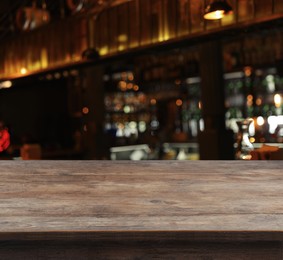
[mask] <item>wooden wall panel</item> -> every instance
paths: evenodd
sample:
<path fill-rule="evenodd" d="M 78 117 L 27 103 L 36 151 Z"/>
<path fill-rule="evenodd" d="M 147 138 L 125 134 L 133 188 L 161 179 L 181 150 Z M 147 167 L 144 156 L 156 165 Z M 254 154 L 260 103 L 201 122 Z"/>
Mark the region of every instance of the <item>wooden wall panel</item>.
<path fill-rule="evenodd" d="M 100 29 L 99 27 L 100 33 L 100 49 L 102 52 L 102 54 L 108 54 L 109 52 L 109 38 L 108 34 L 109 30 L 108 31 L 109 26 L 108 17 L 106 12 L 104 12 L 100 15 L 99 19 Z"/>
<path fill-rule="evenodd" d="M 283 12 L 283 1 L 281 0 L 274 0 L 274 12 L 277 13 Z"/>
<path fill-rule="evenodd" d="M 175 38 L 177 34 L 177 2 L 175 1 L 168 0 L 164 0 L 164 15 L 165 35 L 164 39 L 166 40 Z"/>
<path fill-rule="evenodd" d="M 202 16 L 204 8 L 204 4 L 203 1 L 197 0 L 191 0 L 190 3 L 190 20 L 191 32 L 198 32 L 203 31 L 203 29 L 204 21 Z"/>
<path fill-rule="evenodd" d="M 180 36 L 187 35 L 189 32 L 189 0 L 178 0 L 177 3 L 177 35 Z"/>
<path fill-rule="evenodd" d="M 163 33 L 164 35 L 163 28 L 164 30 L 163 26 L 164 16 L 162 10 L 162 0 L 152 0 L 151 3 L 151 24 L 152 42 L 154 43 L 156 42 L 163 41 Z"/>
<path fill-rule="evenodd" d="M 152 42 L 151 33 L 151 12 L 150 7 L 151 9 L 150 1 L 152 0 L 141 0 L 140 3 L 140 35 L 141 33 L 140 40 L 140 44 L 142 45 L 146 45 L 151 43 Z"/>
<path fill-rule="evenodd" d="M 128 39 L 129 32 L 129 28 L 128 23 L 129 19 L 128 14 L 128 5 L 126 4 L 124 4 L 117 7 L 118 11 L 118 39 L 117 37 L 118 43 L 118 51 L 123 51 L 127 49 L 128 47 L 129 37 Z"/>
<path fill-rule="evenodd" d="M 261 0 L 256 0 L 255 3 L 255 13 L 256 17 L 263 17 L 267 15 L 272 13 L 272 7 L 273 1 Z"/>
<path fill-rule="evenodd" d="M 254 1 L 252 0 L 238 0 L 238 8 L 237 6 L 238 14 L 238 20 L 239 22 L 253 19 L 254 17 Z"/>
<path fill-rule="evenodd" d="M 140 24 L 139 2 L 137 0 L 135 1 L 131 1 L 128 3 L 129 7 L 128 15 L 129 19 L 129 46 L 130 48 L 134 48 L 139 46 L 140 36 L 140 28 L 139 24 Z"/>
<path fill-rule="evenodd" d="M 110 53 L 114 53 L 117 52 L 118 46 L 118 41 L 117 43 L 118 37 L 118 19 L 117 8 L 112 8 L 107 11 L 109 24 L 109 29 L 108 27 L 109 33 L 109 51 Z"/>
<path fill-rule="evenodd" d="M 45 68 L 72 63 L 81 60 L 82 52 L 89 47 L 97 48 L 101 55 L 112 54 L 141 46 L 146 46 L 151 44 L 160 42 L 191 34 L 198 34 L 208 30 L 212 30 L 230 25 L 247 21 L 252 22 L 253 19 L 268 17 L 273 13 L 278 13 L 283 12 L 283 1 L 279 0 L 268 1 L 262 0 L 228 0 L 233 7 L 235 13 L 222 19 L 222 21 L 204 21 L 203 16 L 205 5 L 209 3 L 209 0 L 133 0 L 103 11 L 95 20 L 94 15 L 80 16 L 63 19 L 58 23 L 51 23 L 41 28 L 36 29 L 36 31 L 26 32 L 13 39 L 13 44 L 7 42 L 2 44 L 2 49 L 7 48 L 6 54 L 1 56 L 3 57 L 1 77 L 9 76 L 15 76 L 21 67 L 26 67 L 30 72 Z"/>

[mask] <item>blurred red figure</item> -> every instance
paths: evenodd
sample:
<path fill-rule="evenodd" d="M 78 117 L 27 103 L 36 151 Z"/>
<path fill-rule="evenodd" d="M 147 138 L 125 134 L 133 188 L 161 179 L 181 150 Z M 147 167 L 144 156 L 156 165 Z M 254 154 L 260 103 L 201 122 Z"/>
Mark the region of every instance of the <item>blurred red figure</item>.
<path fill-rule="evenodd" d="M 10 144 L 10 135 L 7 128 L 5 126 L 3 121 L 0 121 L 0 153 L 4 152 L 9 146 Z"/>

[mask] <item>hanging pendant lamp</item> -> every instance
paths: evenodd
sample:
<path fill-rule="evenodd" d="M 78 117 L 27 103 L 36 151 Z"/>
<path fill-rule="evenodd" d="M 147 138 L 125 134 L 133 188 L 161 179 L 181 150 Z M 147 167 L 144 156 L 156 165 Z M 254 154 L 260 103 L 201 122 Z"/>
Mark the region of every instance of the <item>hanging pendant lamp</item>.
<path fill-rule="evenodd" d="M 207 6 L 205 10 L 204 19 L 211 20 L 217 20 L 223 18 L 224 16 L 233 12 L 232 7 L 228 4 L 226 0 L 215 0 Z"/>

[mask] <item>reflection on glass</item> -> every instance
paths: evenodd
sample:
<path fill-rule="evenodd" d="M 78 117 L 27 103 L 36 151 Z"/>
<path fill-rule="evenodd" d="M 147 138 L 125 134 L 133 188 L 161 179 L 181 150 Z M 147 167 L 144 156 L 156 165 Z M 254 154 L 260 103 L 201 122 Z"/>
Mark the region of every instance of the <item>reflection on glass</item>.
<path fill-rule="evenodd" d="M 246 119 L 238 121 L 237 120 L 238 129 L 239 127 L 237 138 L 237 142 L 236 159 L 243 160 L 250 160 L 251 158 L 251 154 L 249 153 L 253 150 L 253 146 L 249 139 L 249 134 L 248 130 L 250 125 L 253 121 L 252 119 Z"/>

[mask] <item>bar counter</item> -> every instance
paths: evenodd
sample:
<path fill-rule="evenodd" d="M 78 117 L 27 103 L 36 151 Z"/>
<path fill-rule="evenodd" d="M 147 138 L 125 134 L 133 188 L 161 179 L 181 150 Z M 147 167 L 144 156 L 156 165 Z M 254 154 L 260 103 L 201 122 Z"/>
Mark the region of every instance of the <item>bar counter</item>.
<path fill-rule="evenodd" d="M 283 259 L 283 161 L 146 161 L 140 162 L 116 161 L 1 161 L 0 186 L 0 259 L 226 259 Z"/>

